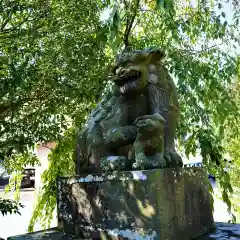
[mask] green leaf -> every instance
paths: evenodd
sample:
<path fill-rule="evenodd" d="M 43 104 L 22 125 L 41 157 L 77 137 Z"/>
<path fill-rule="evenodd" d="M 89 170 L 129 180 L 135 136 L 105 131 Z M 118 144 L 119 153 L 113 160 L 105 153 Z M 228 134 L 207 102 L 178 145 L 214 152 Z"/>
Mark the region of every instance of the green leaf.
<path fill-rule="evenodd" d="M 225 12 L 221 12 L 221 16 L 225 18 L 226 17 L 226 13 Z"/>
<path fill-rule="evenodd" d="M 164 4 L 165 0 L 156 0 L 156 8 L 160 9 L 160 8 L 164 6 Z"/>
<path fill-rule="evenodd" d="M 167 11 L 172 10 L 174 7 L 174 1 L 172 0 L 156 0 L 156 8 L 159 9 L 163 8 L 164 9 Z"/>

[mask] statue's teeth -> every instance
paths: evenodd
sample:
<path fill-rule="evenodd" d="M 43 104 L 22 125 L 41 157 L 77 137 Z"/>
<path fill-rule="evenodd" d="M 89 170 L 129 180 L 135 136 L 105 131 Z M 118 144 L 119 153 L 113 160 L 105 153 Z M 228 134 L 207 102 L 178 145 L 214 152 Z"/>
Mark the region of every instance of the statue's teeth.
<path fill-rule="evenodd" d="M 136 81 L 132 82 L 131 87 L 136 87 L 136 82 L 134 82 Z"/>
<path fill-rule="evenodd" d="M 123 93 L 125 92 L 125 86 L 121 86 L 123 87 L 120 87 L 120 92 Z"/>

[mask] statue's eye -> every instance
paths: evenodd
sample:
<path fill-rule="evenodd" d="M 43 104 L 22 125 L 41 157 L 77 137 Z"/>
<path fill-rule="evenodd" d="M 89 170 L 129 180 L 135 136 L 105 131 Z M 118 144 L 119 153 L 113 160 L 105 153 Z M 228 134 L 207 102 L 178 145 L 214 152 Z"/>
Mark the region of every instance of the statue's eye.
<path fill-rule="evenodd" d="M 116 73 L 116 69 L 117 71 L 118 66 L 113 66 L 111 69 L 111 73 L 115 75 Z"/>
<path fill-rule="evenodd" d="M 126 68 L 127 68 L 131 67 L 135 65 L 134 63 L 128 62 L 129 63 L 125 63 L 124 66 Z"/>

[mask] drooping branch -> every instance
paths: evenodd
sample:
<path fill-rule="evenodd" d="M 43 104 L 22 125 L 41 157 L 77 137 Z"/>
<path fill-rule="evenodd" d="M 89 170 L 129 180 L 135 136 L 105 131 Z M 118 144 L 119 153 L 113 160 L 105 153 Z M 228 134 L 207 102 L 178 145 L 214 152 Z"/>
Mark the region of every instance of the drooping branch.
<path fill-rule="evenodd" d="M 124 36 L 124 43 L 125 49 L 128 49 L 130 46 L 129 39 L 131 31 L 132 30 L 134 21 L 136 17 L 140 2 L 140 0 L 136 0 L 135 3 L 135 4 L 133 3 L 130 7 L 129 5 L 131 4 L 126 2 L 128 1 L 124 1 L 125 10 L 128 11 L 128 9 L 130 9 L 130 13 L 128 17 L 127 15 L 127 19 L 126 26 Z"/>
<path fill-rule="evenodd" d="M 12 15 L 12 13 L 9 13 L 8 17 L 4 20 L 0 28 L 0 30 L 2 33 L 5 27 L 11 19 Z"/>

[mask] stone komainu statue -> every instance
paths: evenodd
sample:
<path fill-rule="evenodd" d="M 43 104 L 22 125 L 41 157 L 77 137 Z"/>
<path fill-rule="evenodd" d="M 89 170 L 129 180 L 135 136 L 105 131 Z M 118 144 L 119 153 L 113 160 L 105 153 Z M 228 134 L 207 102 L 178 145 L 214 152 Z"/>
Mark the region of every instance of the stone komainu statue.
<path fill-rule="evenodd" d="M 137 50 L 119 55 L 112 70 L 111 77 L 114 83 L 113 89 L 97 106 L 92 112 L 87 122 L 84 127 L 78 134 L 76 153 L 76 170 L 77 174 L 113 170 L 149 169 L 182 166 L 182 159 L 175 150 L 174 141 L 176 128 L 179 116 L 179 107 L 176 88 L 167 70 L 163 65 L 161 61 L 164 56 L 163 52 L 159 49 L 151 48 L 152 49 Z"/>

